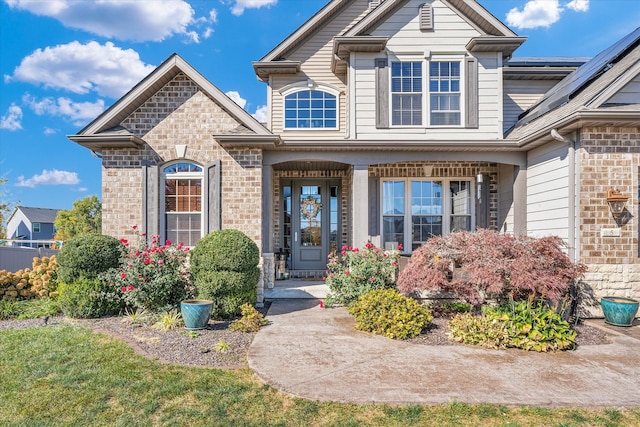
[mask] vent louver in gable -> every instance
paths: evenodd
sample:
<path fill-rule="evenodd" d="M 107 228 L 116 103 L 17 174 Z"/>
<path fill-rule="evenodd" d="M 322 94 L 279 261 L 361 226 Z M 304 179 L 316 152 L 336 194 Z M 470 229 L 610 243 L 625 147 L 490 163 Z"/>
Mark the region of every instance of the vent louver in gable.
<path fill-rule="evenodd" d="M 423 31 L 429 31 L 433 30 L 433 10 L 431 4 L 424 4 L 420 6 L 420 29 Z"/>

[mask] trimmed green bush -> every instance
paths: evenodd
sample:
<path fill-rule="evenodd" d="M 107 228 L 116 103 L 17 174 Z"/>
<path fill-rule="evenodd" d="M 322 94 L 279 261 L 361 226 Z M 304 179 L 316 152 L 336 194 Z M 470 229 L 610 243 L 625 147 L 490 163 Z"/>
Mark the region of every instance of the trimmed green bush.
<path fill-rule="evenodd" d="M 259 272 L 258 268 L 254 268 L 251 272 L 245 273 L 229 271 L 213 271 L 200 273 L 196 278 L 192 278 L 197 291 L 197 298 L 209 300 L 213 300 L 212 317 L 217 318 L 230 318 L 239 314 L 241 306 L 246 303 L 253 305 L 257 299 L 257 283 L 259 279 Z"/>
<path fill-rule="evenodd" d="M 260 272 L 257 266 L 259 261 L 259 250 L 256 244 L 243 233 L 237 230 L 220 230 L 211 233 L 199 241 L 191 252 L 190 259 L 190 268 L 192 281 L 195 287 L 197 298 L 212 300 L 213 304 L 212 316 L 216 318 L 230 318 L 240 314 L 240 307 L 244 304 L 254 305 L 257 299 L 257 288 Z"/>
<path fill-rule="evenodd" d="M 212 232 L 199 241 L 191 252 L 190 258 L 191 266 L 191 274 L 197 276 L 204 271 L 225 271 L 246 272 L 256 267 L 259 262 L 259 249 L 255 243 L 241 231 L 233 229 L 226 229 Z"/>
<path fill-rule="evenodd" d="M 99 234 L 89 234 L 74 238 L 64 244 L 62 248 L 57 255 L 56 259 L 58 266 L 58 281 L 70 283 L 81 278 L 96 278 L 99 274 L 107 271 L 112 268 L 117 268 L 126 252 L 125 247 L 119 240 L 113 237 Z"/>
<path fill-rule="evenodd" d="M 395 339 L 403 339 L 415 337 L 432 322 L 433 318 L 429 309 L 420 305 L 417 301 L 412 298 L 402 295 L 394 289 L 377 289 L 368 292 L 359 297 L 357 301 L 348 306 L 348 310 L 356 319 L 356 328 L 365 331 Z"/>
<path fill-rule="evenodd" d="M 76 318 L 96 318 L 106 316 L 119 314 L 124 308 L 124 302 L 119 291 L 102 280 L 94 278 L 83 278 L 67 283 L 61 283 L 58 288 L 60 294 L 58 300 L 60 308 L 65 316 Z"/>

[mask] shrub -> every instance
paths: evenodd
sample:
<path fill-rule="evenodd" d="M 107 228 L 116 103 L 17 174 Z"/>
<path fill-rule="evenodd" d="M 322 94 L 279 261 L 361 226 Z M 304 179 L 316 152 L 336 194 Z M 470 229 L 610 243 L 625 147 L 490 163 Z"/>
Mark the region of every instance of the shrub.
<path fill-rule="evenodd" d="M 201 272 L 200 275 L 194 278 L 198 298 L 213 301 L 212 317 L 217 318 L 231 318 L 239 314 L 242 304 L 255 304 L 257 297 L 257 284 L 260 273 L 257 267 L 250 272 L 244 273 L 229 271 L 217 271 Z"/>
<path fill-rule="evenodd" d="M 343 246 L 340 256 L 334 250 L 329 256 L 329 261 L 327 265 L 327 272 L 326 283 L 331 291 L 325 301 L 329 306 L 336 303 L 349 304 L 356 300 L 362 295 L 374 289 L 394 287 L 397 273 L 399 252 L 395 250 L 384 251 L 368 242 L 362 250 L 348 246 Z"/>
<path fill-rule="evenodd" d="M 470 232 L 453 233 L 443 237 L 434 237 L 414 252 L 407 266 L 400 275 L 398 281 L 398 289 L 405 294 L 426 290 L 452 292 L 459 298 L 473 304 L 481 304 L 488 297 L 503 299 L 516 294 L 526 299 L 530 296 L 559 301 L 575 280 L 581 277 L 586 270 L 584 265 L 572 263 L 562 249 L 566 244 L 558 237 L 549 237 L 537 238 L 525 236 L 513 236 L 486 230 L 480 230 L 474 233 Z"/>
<path fill-rule="evenodd" d="M 451 336 L 454 340 L 469 344 L 476 344 L 493 348 L 517 348 L 532 351 L 544 352 L 571 349 L 575 347 L 576 333 L 560 315 L 540 301 L 536 303 L 530 301 L 515 301 L 495 307 L 486 307 L 484 316 L 475 316 L 468 314 L 460 315 L 451 320 L 449 324 Z"/>
<path fill-rule="evenodd" d="M 395 339 L 403 339 L 415 337 L 430 324 L 433 318 L 429 309 L 420 305 L 416 300 L 402 295 L 393 289 L 378 289 L 370 291 L 359 297 L 357 301 L 348 307 L 349 313 L 356 318 L 356 328 L 365 331 Z"/>
<path fill-rule="evenodd" d="M 195 286 L 197 297 L 213 301 L 212 316 L 218 318 L 229 318 L 238 315 L 242 304 L 255 304 L 257 297 L 257 285 L 260 276 L 260 272 L 257 266 L 259 261 L 259 250 L 256 244 L 241 231 L 228 229 L 212 232 L 199 241 L 191 253 L 190 260 L 191 276 Z"/>
<path fill-rule="evenodd" d="M 259 249 L 255 243 L 241 231 L 233 229 L 227 229 L 211 232 L 197 243 L 191 254 L 190 260 L 191 264 L 191 274 L 197 276 L 204 271 L 225 271 L 246 272 L 255 268 L 259 262 Z"/>
<path fill-rule="evenodd" d="M 68 283 L 64 282 L 60 284 L 58 301 L 63 314 L 68 317 L 81 318 L 94 318 L 118 314 L 124 309 L 124 303 L 120 294 L 116 289 L 105 281 L 94 278 L 81 278 Z"/>
<path fill-rule="evenodd" d="M 69 283 L 81 278 L 86 278 L 90 279 L 98 277 L 99 274 L 118 267 L 121 259 L 125 252 L 125 247 L 120 241 L 110 236 L 95 234 L 89 234 L 74 238 L 64 244 L 62 248 L 57 255 L 57 262 L 59 266 L 58 273 L 58 281 Z"/>
<path fill-rule="evenodd" d="M 457 315 L 450 320 L 448 325 L 451 339 L 462 343 L 481 346 L 491 348 L 506 348 L 509 340 L 509 335 L 503 322 L 491 317 L 483 316 L 477 316 L 470 313 L 463 313 Z"/>
<path fill-rule="evenodd" d="M 124 299 L 128 306 L 145 310 L 155 311 L 177 306 L 179 302 L 190 296 L 190 282 L 186 264 L 188 253 L 188 249 L 181 244 L 175 245 L 168 241 L 162 246 L 159 241 L 159 236 L 152 236 L 150 242 L 146 241 L 145 236 L 139 235 L 138 241 L 131 243 L 124 239 L 120 241 L 129 249 L 119 268 L 111 270 L 107 275 L 114 288 L 122 292 Z"/>
<path fill-rule="evenodd" d="M 56 288 L 57 286 L 57 271 L 58 267 L 55 255 L 50 257 L 33 258 L 32 264 L 32 268 L 21 269 L 14 273 L 4 270 L 0 270 L 0 298 L 21 300 L 25 299 L 53 297 L 57 296 Z"/>
<path fill-rule="evenodd" d="M 243 304 L 241 307 L 241 318 L 234 321 L 230 324 L 230 329 L 232 330 L 244 332 L 255 332 L 259 331 L 261 327 L 267 325 L 268 323 L 261 313 L 257 311 L 255 307 L 249 304 Z"/>
<path fill-rule="evenodd" d="M 269 323 L 259 311 L 255 307 L 250 304 L 242 304 L 239 311 L 243 314 L 241 318 L 233 321 L 229 327 L 232 331 L 251 332 L 258 332 L 261 328 Z"/>

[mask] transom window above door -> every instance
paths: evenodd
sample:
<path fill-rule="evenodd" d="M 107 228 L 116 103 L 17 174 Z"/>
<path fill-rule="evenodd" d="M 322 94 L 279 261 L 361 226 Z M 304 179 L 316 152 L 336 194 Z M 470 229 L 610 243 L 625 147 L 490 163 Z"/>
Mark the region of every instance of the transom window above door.
<path fill-rule="evenodd" d="M 203 168 L 196 164 L 188 162 L 182 162 L 169 165 L 162 170 L 163 196 L 163 217 L 165 238 L 176 243 L 182 243 L 187 246 L 194 246 L 203 234 L 202 203 Z"/>
<path fill-rule="evenodd" d="M 458 231 L 471 230 L 475 227 L 473 216 L 472 181 L 465 179 L 414 180 L 408 179 L 384 179 L 382 183 L 382 240 L 385 248 L 394 248 L 401 243 L 407 252 L 411 252 L 419 247 L 432 237 Z"/>

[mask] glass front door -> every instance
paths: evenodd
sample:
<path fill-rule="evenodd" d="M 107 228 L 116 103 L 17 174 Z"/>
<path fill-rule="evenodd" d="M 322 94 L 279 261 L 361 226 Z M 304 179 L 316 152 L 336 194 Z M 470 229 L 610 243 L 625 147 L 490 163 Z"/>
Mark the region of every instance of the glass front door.
<path fill-rule="evenodd" d="M 284 233 L 282 237 L 284 247 L 289 259 L 289 268 L 293 270 L 325 270 L 329 252 L 338 247 L 339 234 L 339 184 L 329 181 L 294 181 L 289 184 L 283 184 L 283 229 Z"/>

